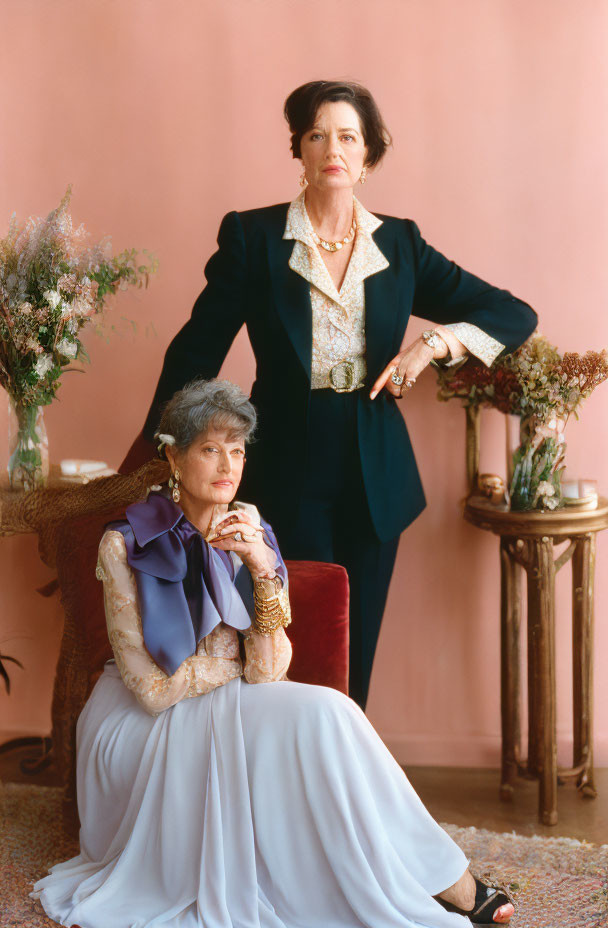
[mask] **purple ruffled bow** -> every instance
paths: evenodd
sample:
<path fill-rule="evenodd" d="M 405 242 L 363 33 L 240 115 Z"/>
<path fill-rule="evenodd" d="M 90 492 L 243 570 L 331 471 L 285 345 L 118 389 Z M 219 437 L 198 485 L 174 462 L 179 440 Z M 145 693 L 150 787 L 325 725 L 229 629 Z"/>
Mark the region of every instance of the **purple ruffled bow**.
<path fill-rule="evenodd" d="M 126 510 L 126 520 L 111 524 L 109 528 L 120 531 L 125 539 L 128 563 L 134 570 L 138 591 L 144 641 L 147 649 L 154 660 L 167 674 L 172 675 L 186 658 L 195 654 L 199 642 L 221 622 L 241 631 L 249 628 L 254 614 L 253 583 L 248 570 L 228 553 L 214 548 L 205 541 L 200 533 L 186 518 L 179 506 L 161 492 L 151 492 L 147 501 L 130 505 Z M 266 543 L 275 551 L 277 562 L 276 571 L 286 586 L 287 574 L 273 531 L 262 519 Z"/>

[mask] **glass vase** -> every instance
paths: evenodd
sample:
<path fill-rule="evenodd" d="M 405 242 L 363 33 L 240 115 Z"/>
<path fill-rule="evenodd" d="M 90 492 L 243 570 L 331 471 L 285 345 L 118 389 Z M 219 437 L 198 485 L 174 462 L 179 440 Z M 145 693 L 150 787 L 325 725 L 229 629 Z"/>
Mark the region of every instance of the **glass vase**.
<path fill-rule="evenodd" d="M 8 466 L 9 484 L 12 489 L 27 491 L 46 486 L 49 474 L 49 464 L 48 441 L 43 414 L 43 407 L 23 405 L 9 397 L 9 457 Z"/>
<path fill-rule="evenodd" d="M 564 421 L 554 419 L 546 421 L 531 417 L 521 419 L 520 428 L 520 443 L 513 455 L 513 469 L 510 487 L 510 509 L 519 511 L 542 510 L 554 510 L 564 505 L 561 481 L 566 447 L 563 433 Z"/>

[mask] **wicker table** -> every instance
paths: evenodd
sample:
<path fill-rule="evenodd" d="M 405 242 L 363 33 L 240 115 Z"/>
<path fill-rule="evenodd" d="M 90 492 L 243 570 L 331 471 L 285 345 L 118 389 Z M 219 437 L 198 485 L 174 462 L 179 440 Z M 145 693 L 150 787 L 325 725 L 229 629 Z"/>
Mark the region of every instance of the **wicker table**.
<path fill-rule="evenodd" d="M 500 795 L 503 800 L 511 800 L 517 774 L 539 779 L 539 820 L 546 825 L 557 824 L 557 779 L 575 777 L 581 795 L 594 797 L 592 727 L 594 561 L 597 532 L 608 528 L 608 500 L 601 497 L 595 510 L 568 508 L 555 511 L 511 512 L 504 506 L 493 505 L 485 498 L 471 496 L 465 504 L 464 518 L 476 526 L 500 536 L 501 592 L 501 691 L 502 765 Z M 574 726 L 573 768 L 557 768 L 555 638 L 555 573 L 572 559 L 573 704 Z M 528 657 L 527 677 L 528 695 L 528 749 L 526 762 L 521 757 L 520 701 L 521 566 L 527 575 L 528 622 L 527 627 Z M 553 546 L 569 541 L 565 550 L 554 559 Z"/>

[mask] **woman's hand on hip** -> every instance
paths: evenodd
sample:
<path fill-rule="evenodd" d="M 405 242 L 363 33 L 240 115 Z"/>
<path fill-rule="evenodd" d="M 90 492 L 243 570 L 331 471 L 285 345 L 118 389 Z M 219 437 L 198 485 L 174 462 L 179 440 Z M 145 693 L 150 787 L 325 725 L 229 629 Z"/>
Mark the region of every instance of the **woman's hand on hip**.
<path fill-rule="evenodd" d="M 274 552 L 265 542 L 263 537 L 264 531 L 251 517 L 248 513 L 242 510 L 230 512 L 222 521 L 217 523 L 207 541 L 214 548 L 218 548 L 225 551 L 233 551 L 238 555 L 254 577 L 266 573 L 274 568 L 276 558 Z"/>
<path fill-rule="evenodd" d="M 467 354 L 467 349 L 456 337 L 451 330 L 439 324 L 435 324 L 432 330 L 440 339 L 440 345 L 434 349 L 428 345 L 422 335 L 392 359 L 373 386 L 370 395 L 372 401 L 383 387 L 398 399 L 411 389 L 419 375 L 432 360 L 443 358 L 450 354 L 454 360 Z"/>
<path fill-rule="evenodd" d="M 370 394 L 372 401 L 383 387 L 396 398 L 403 396 L 412 388 L 417 378 L 435 356 L 435 352 L 422 338 L 418 338 L 391 360 L 374 384 Z"/>

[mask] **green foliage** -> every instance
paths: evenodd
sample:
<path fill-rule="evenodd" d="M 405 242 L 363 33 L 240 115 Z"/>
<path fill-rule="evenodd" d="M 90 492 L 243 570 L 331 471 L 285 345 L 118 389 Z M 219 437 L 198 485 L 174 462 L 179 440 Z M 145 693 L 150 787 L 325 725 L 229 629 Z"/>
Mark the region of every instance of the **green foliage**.
<path fill-rule="evenodd" d="M 513 458 L 513 476 L 510 489 L 511 508 L 515 510 L 530 510 L 536 508 L 553 509 L 562 504 L 561 477 L 564 467 L 560 467 L 564 454 L 564 444 L 553 437 L 547 437 L 537 447 L 533 440 L 523 442 L 515 452 Z"/>

